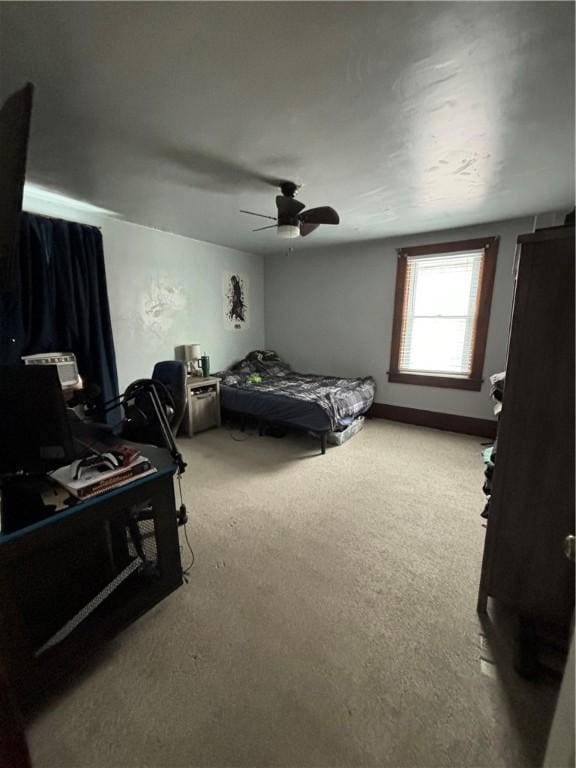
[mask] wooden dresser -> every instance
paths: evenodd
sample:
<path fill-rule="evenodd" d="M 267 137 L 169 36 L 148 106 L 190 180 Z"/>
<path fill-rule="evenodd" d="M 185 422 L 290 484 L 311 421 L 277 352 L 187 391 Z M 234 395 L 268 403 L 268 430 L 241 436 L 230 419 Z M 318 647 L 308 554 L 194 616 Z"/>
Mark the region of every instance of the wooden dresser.
<path fill-rule="evenodd" d="M 574 606 L 574 565 L 564 553 L 566 536 L 574 533 L 575 502 L 574 497 L 574 400 L 575 394 L 574 361 L 574 227 L 555 227 L 518 237 L 519 252 L 513 312 L 510 332 L 503 406 L 499 427 L 492 497 L 487 527 L 478 605 L 479 612 L 486 612 L 488 595 L 513 608 L 522 621 L 555 626 L 568 633 Z"/>

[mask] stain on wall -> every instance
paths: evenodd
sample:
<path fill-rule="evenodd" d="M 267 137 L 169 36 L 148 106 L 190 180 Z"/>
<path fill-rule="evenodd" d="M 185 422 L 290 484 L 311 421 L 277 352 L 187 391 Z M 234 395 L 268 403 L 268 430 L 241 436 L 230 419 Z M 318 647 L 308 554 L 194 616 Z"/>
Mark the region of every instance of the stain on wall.
<path fill-rule="evenodd" d="M 168 276 L 163 276 L 151 282 L 148 290 L 142 296 L 140 317 L 145 326 L 153 333 L 160 337 L 168 332 L 173 325 L 179 313 L 185 310 L 187 303 L 187 299 L 183 286 L 172 283 Z"/>

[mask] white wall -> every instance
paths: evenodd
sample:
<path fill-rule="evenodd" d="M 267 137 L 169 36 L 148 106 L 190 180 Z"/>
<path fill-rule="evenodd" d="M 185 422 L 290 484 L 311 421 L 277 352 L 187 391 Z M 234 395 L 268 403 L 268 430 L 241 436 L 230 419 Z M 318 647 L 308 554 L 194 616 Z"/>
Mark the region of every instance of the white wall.
<path fill-rule="evenodd" d="M 120 389 L 135 379 L 150 376 L 156 361 L 174 359 L 174 347 L 186 343 L 200 343 L 203 353 L 210 355 L 212 372 L 224 368 L 250 351 L 264 346 L 263 286 L 263 257 L 210 244 L 125 222 L 63 204 L 44 201 L 27 194 L 24 205 L 27 211 L 100 226 L 103 236 L 107 279 Z M 230 331 L 225 328 L 223 318 L 222 281 L 225 270 L 245 272 L 249 278 L 250 326 L 244 331 Z"/>
<path fill-rule="evenodd" d="M 102 227 L 109 294 L 120 387 L 137 378 L 150 376 L 155 361 L 173 359 L 175 345 L 197 342 L 211 358 L 212 371 L 222 369 L 254 348 L 274 348 L 297 369 L 348 376 L 373 375 L 378 383 L 377 402 L 483 418 L 493 418 L 489 396 L 488 374 L 503 369 L 513 287 L 512 268 L 517 234 L 533 230 L 533 217 L 461 229 L 373 242 L 296 251 L 287 255 L 262 257 L 136 225 L 60 202 L 56 203 L 26 195 L 25 210 Z M 484 371 L 485 382 L 481 393 L 387 383 L 398 247 L 499 234 L 500 243 Z M 243 332 L 228 331 L 223 324 L 222 275 L 225 270 L 243 271 L 250 277 L 251 326 Z"/>
<path fill-rule="evenodd" d="M 299 250 L 287 255 L 267 257 L 265 263 L 265 310 L 266 346 L 276 351 L 298 370 L 346 376 L 373 375 L 377 382 L 376 402 L 487 419 L 494 419 L 489 394 L 488 375 L 504 369 L 506 346 L 513 291 L 512 269 L 517 235 L 532 231 L 534 218 L 528 218 L 494 223 L 449 231 L 334 247 Z M 498 235 L 500 242 L 487 345 L 483 389 L 478 392 L 389 383 L 387 377 L 389 363 L 398 247 Z"/>

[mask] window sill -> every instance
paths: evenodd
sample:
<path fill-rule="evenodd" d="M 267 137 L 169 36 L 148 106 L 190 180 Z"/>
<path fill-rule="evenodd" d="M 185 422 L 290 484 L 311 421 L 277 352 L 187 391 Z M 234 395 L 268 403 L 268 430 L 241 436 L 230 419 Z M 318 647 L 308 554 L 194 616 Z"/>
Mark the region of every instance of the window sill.
<path fill-rule="evenodd" d="M 482 379 L 476 379 L 457 377 L 410 373 L 392 372 L 388 372 L 388 382 L 409 384 L 433 387 L 457 389 L 472 391 L 480 391 L 483 383 Z"/>

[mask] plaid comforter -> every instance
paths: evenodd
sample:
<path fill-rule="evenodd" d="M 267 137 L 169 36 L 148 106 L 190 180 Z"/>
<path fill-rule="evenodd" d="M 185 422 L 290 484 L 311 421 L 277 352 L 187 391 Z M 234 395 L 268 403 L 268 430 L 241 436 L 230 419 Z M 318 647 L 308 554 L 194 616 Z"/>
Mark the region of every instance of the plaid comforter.
<path fill-rule="evenodd" d="M 272 394 L 315 403 L 328 415 L 333 430 L 349 422 L 369 409 L 374 399 L 376 385 L 373 377 L 357 378 L 342 378 L 294 372 L 284 363 L 278 359 L 266 361 L 252 358 L 257 353 L 251 353 L 247 358 L 236 365 L 233 370 L 218 373 L 222 380 L 221 385 Z M 262 379 L 257 381 L 254 377 Z"/>

